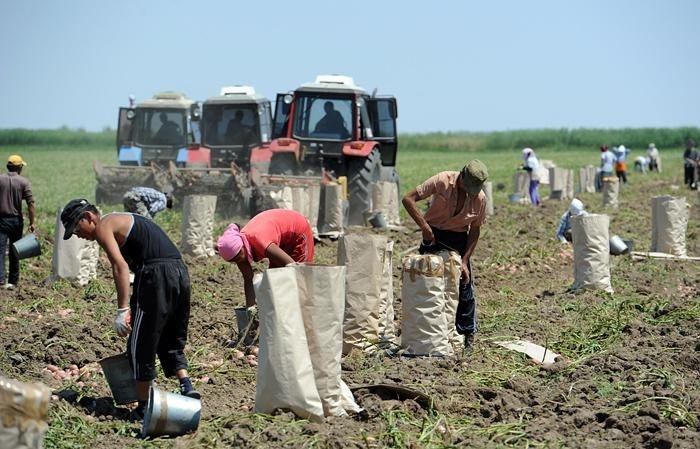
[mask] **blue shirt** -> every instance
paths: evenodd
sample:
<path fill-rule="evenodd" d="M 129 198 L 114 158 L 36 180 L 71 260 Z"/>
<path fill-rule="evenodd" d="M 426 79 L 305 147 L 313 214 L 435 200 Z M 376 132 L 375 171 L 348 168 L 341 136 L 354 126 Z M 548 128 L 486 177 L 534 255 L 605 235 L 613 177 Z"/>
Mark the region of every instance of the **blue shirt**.
<path fill-rule="evenodd" d="M 147 207 L 151 216 L 166 209 L 167 199 L 164 193 L 161 192 L 152 188 L 144 187 L 134 187 L 129 191 L 139 196 L 141 200 Z"/>
<path fill-rule="evenodd" d="M 572 215 L 569 209 L 562 216 L 558 227 L 556 233 L 556 238 L 561 241 L 565 241 L 565 235 L 566 231 L 571 229 L 571 221 Z M 580 215 L 587 215 L 587 211 L 582 211 Z"/>

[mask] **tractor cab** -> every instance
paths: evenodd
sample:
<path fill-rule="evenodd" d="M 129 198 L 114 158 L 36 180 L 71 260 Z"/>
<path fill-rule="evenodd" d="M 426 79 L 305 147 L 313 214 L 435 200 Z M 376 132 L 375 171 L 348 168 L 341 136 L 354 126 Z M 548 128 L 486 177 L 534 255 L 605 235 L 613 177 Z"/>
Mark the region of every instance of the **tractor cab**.
<path fill-rule="evenodd" d="M 199 107 L 197 103 L 189 99 L 183 94 L 175 92 L 162 92 L 154 95 L 152 99 L 137 104 L 133 107 L 120 107 L 117 140 L 118 161 L 120 165 L 144 166 L 153 162 L 157 164 L 167 166 L 170 161 L 187 162 L 187 148 L 198 140 L 198 126 L 192 124 L 199 119 Z"/>
<path fill-rule="evenodd" d="M 397 138 L 396 126 L 397 110 L 395 97 L 373 97 L 355 83 L 351 77 L 339 75 L 321 75 L 313 82 L 304 84 L 291 93 L 278 94 L 276 103 L 272 146 L 272 170 L 279 169 L 289 172 L 320 172 L 321 167 L 335 170 L 339 176 L 346 174 L 342 167 L 344 157 L 366 157 L 375 147 L 381 155 L 382 165 L 394 167 L 396 158 Z"/>
<path fill-rule="evenodd" d="M 222 88 L 219 95 L 208 99 L 203 103 L 202 110 L 201 135 L 201 145 L 210 150 L 211 167 L 229 167 L 234 163 L 245 170 L 249 167 L 251 152 L 265 143 L 270 141 L 272 128 L 271 105 L 270 101 L 266 98 L 257 94 L 252 86 L 231 86 Z"/>

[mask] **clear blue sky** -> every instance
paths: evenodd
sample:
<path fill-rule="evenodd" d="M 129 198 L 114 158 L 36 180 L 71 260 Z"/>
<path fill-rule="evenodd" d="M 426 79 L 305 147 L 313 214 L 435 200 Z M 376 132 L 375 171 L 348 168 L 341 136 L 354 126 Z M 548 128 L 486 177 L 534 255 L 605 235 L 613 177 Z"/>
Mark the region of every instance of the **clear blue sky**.
<path fill-rule="evenodd" d="M 117 108 L 127 103 L 129 93 L 142 100 L 161 90 L 178 90 L 199 101 L 215 95 L 223 85 L 250 84 L 269 98 L 314 79 L 317 74 L 343 74 L 353 76 L 358 85 L 398 97 L 400 132 L 475 131 L 539 128 L 700 126 L 700 0 L 407 1 L 355 0 L 349 2 L 321 1 L 44 0 L 0 0 L 0 128 L 57 128 L 63 126 L 93 130 L 116 126 Z"/>

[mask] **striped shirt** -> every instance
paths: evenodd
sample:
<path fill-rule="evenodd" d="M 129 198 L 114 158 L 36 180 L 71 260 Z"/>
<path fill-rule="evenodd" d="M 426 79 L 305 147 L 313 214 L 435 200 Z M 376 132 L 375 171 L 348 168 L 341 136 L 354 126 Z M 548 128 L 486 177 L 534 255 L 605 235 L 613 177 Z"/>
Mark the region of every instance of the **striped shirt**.
<path fill-rule="evenodd" d="M 133 187 L 128 192 L 139 197 L 141 201 L 145 204 L 148 209 L 149 213 L 153 216 L 157 213 L 166 209 L 167 200 L 165 194 L 152 188 L 144 187 Z"/>

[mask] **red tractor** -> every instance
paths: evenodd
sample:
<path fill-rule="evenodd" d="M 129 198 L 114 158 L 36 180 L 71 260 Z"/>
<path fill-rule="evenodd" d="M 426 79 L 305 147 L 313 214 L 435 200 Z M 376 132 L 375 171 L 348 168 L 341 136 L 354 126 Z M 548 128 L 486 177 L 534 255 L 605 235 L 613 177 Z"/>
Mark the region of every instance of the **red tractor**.
<path fill-rule="evenodd" d="M 349 208 L 347 225 L 366 225 L 367 213 L 372 210 L 372 198 L 370 184 L 382 180 L 399 183 L 396 170 L 397 136 L 396 128 L 397 106 L 395 97 L 376 97 L 355 84 L 351 77 L 338 75 L 321 75 L 314 82 L 304 84 L 292 92 L 277 95 L 271 142 L 269 148 L 271 155 L 269 174 L 318 176 L 325 175 L 337 178 L 343 176 L 347 178 Z"/>

